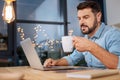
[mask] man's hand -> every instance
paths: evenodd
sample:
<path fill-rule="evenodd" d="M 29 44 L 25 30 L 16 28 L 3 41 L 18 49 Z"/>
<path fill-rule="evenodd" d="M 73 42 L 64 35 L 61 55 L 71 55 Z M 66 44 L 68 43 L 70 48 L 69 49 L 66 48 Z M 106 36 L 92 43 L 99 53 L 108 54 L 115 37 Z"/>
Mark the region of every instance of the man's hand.
<path fill-rule="evenodd" d="M 76 50 L 81 51 L 79 52 L 89 51 L 91 47 L 93 42 L 91 42 L 91 41 L 87 39 L 82 37 L 78 37 L 74 36 L 73 39 L 73 44 Z"/>
<path fill-rule="evenodd" d="M 50 58 L 48 59 L 44 62 L 44 67 L 48 67 L 55 66 L 57 64 L 57 60 L 54 60 Z"/>
<path fill-rule="evenodd" d="M 50 58 L 48 59 L 44 62 L 44 67 L 59 66 L 68 66 L 68 63 L 66 59 L 62 58 L 57 60 L 54 60 Z"/>

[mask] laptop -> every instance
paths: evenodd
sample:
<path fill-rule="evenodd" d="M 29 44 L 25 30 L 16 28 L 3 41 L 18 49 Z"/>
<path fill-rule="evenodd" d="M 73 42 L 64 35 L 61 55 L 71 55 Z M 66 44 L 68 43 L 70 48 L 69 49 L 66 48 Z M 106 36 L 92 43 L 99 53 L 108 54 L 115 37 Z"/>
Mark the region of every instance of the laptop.
<path fill-rule="evenodd" d="M 39 57 L 39 56 L 36 51 L 33 45 L 32 46 L 32 42 L 30 38 L 28 38 L 20 42 L 22 48 L 29 63 L 31 68 L 42 70 L 62 70 L 69 69 L 73 69 L 76 67 L 72 66 L 56 66 L 50 67 L 46 68 L 48 67 L 43 67 L 43 66 Z"/>

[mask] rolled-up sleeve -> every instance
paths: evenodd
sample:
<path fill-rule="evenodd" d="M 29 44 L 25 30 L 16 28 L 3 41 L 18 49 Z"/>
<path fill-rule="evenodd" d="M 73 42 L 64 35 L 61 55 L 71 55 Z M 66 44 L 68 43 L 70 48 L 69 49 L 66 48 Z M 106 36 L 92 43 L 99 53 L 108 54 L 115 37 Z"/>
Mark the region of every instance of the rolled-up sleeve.
<path fill-rule="evenodd" d="M 108 46 L 107 47 L 109 52 L 113 53 L 114 54 L 119 57 L 118 64 L 117 68 L 120 69 L 120 40 L 119 36 L 120 38 L 120 34 L 119 30 L 113 29 L 113 30 L 109 32 L 109 36 L 105 36 L 107 37 L 107 42 Z"/>
<path fill-rule="evenodd" d="M 76 64 L 85 57 L 83 55 L 82 53 L 77 51 L 78 50 L 74 50 L 74 51 L 71 55 L 63 57 L 64 58 L 68 61 L 68 64 L 72 66 Z"/>
<path fill-rule="evenodd" d="M 106 41 L 107 45 L 106 43 L 108 49 L 107 50 L 112 53 L 118 56 L 120 56 L 120 37 L 119 39 L 120 35 L 120 32 L 117 30 L 114 29 L 108 32 L 110 33 L 107 34 L 110 34 L 106 36 L 107 38 L 107 43 Z"/>

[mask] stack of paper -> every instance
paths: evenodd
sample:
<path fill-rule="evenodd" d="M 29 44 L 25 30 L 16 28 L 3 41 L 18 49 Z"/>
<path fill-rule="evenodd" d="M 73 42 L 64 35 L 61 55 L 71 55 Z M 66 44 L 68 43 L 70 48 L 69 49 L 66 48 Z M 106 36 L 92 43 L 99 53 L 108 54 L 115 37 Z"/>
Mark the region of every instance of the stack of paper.
<path fill-rule="evenodd" d="M 105 76 L 117 74 L 119 74 L 119 70 L 112 70 L 106 69 L 104 70 L 92 70 L 80 71 L 69 73 L 66 74 L 67 77 L 78 78 L 85 78 L 89 79 L 94 78 Z"/>

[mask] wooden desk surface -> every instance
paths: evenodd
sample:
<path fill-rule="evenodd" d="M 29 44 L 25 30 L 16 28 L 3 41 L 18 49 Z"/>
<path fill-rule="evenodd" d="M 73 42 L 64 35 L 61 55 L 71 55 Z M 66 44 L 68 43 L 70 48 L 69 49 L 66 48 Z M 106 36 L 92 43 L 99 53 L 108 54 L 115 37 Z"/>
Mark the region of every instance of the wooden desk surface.
<path fill-rule="evenodd" d="M 10 73 L 15 73 L 13 72 L 19 73 L 17 72 L 25 74 L 24 75 L 24 76 L 22 80 L 89 80 L 87 79 L 83 79 L 77 78 L 79 79 L 75 78 L 68 78 L 66 77 L 66 73 L 70 72 L 70 70 L 67 70 L 67 72 L 65 71 L 42 71 L 33 69 L 27 66 L 22 67 L 24 66 L 20 67 L 0 67 L 0 73 L 7 73 L 5 72 Z M 116 75 L 115 75 L 103 77 L 92 79 L 93 80 L 120 80 L 120 74 Z"/>

